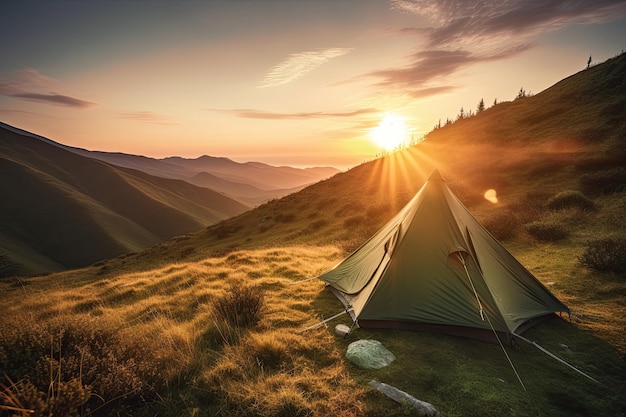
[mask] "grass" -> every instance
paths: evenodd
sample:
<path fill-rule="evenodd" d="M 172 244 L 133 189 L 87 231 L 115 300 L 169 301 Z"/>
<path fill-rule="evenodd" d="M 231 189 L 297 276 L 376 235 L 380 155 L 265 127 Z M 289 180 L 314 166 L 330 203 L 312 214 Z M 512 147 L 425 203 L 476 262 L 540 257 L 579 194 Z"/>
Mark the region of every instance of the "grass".
<path fill-rule="evenodd" d="M 442 129 L 418 146 L 360 166 L 284 198 L 263 205 L 196 233 L 177 237 L 142 252 L 131 253 L 81 269 L 43 276 L 0 280 L 4 311 L 0 321 L 0 363 L 3 401 L 26 407 L 35 396 L 44 405 L 51 404 L 50 382 L 64 383 L 76 416 L 119 414 L 177 416 L 224 415 L 253 416 L 400 416 L 409 412 L 366 385 L 372 378 L 387 383 L 437 407 L 444 416 L 626 416 L 626 337 L 626 277 L 619 273 L 605 273 L 585 268 L 578 260 L 589 241 L 603 235 L 626 236 L 626 193 L 614 184 L 619 175 L 593 176 L 594 172 L 608 172 L 624 162 L 614 156 L 622 141 L 623 127 L 610 111 L 620 99 L 604 90 L 602 99 L 575 100 L 576 106 L 564 108 L 567 97 L 580 95 L 577 85 L 589 93 L 625 73 L 611 70 L 604 75 L 595 67 L 570 83 L 559 84 L 547 92 L 490 109 L 475 117 Z M 498 345 L 426 332 L 357 330 L 343 340 L 332 335 L 337 323 L 349 323 L 344 315 L 321 327 L 301 334 L 297 331 L 343 310 L 341 305 L 316 279 L 294 284 L 330 268 L 378 229 L 414 195 L 434 167 L 440 169 L 449 186 L 480 221 L 499 231 L 508 250 L 571 309 L 571 317 L 542 323 L 525 335 L 601 382 L 593 383 L 523 342 L 506 349 L 527 390 L 522 388 Z M 216 317 L 213 306 L 240 283 L 262 290 L 263 300 L 259 321 L 245 328 Z M 369 338 L 379 340 L 398 358 L 392 365 L 379 370 L 359 370 L 343 358 L 350 341 Z M 567 231 L 566 239 L 541 242 L 529 235 L 525 226 L 539 220 L 550 221 Z M 550 199 L 566 190 L 570 194 L 583 191 L 596 209 L 591 211 L 575 206 L 549 208 Z M 590 183 L 578 181 L 585 174 L 604 187 L 600 193 L 586 192 Z M 487 188 L 497 190 L 499 202 L 493 205 L 482 197 Z M 608 136 L 593 140 L 606 123 L 613 124 Z M 576 118 L 580 103 L 589 103 L 588 114 Z M 598 111 L 610 113 L 598 123 Z M 573 123 L 560 123 L 562 113 Z"/>
<path fill-rule="evenodd" d="M 58 357 L 58 352 L 50 353 L 50 335 L 58 334 L 57 323 L 82 323 L 98 332 L 117 335 L 110 342 L 120 347 L 108 360 L 122 364 L 133 358 L 142 358 L 142 369 L 126 365 L 106 375 L 93 363 L 91 372 L 121 385 L 94 392 L 82 407 L 103 415 L 130 406 L 135 415 L 339 415 L 404 415 L 407 411 L 366 386 L 370 379 L 381 380 L 435 405 L 444 416 L 499 415 L 624 415 L 624 337 L 626 285 L 622 276 L 586 270 L 577 261 L 590 237 L 608 230 L 624 236 L 623 195 L 597 196 L 593 200 L 598 210 L 589 212 L 572 208 L 554 211 L 545 206 L 551 195 L 571 188 L 571 183 L 559 178 L 541 194 L 533 193 L 531 184 L 520 183 L 518 190 L 499 179 L 501 203 L 495 205 L 471 196 L 483 194 L 458 180 L 453 184 L 480 220 L 502 210 L 517 213 L 519 226 L 545 217 L 567 229 L 569 238 L 556 242 L 538 242 L 518 228 L 506 241 L 507 248 L 547 286 L 572 309 L 571 325 L 560 321 L 544 323 L 530 332 L 528 336 L 604 383 L 598 387 L 527 345 L 507 350 L 529 391 L 522 390 L 499 347 L 481 342 L 422 332 L 358 330 L 346 339 L 334 338 L 331 327 L 340 322 L 347 323 L 345 316 L 331 322 L 328 326 L 297 335 L 298 330 L 341 311 L 341 304 L 316 280 L 291 285 L 330 268 L 393 214 L 393 209 L 376 202 L 394 188 L 400 197 L 393 204 L 400 205 L 418 185 L 409 183 L 410 176 L 397 175 L 396 181 L 383 181 L 366 196 L 353 190 L 356 182 L 369 178 L 363 172 L 332 179 L 293 197 L 279 200 L 195 234 L 179 237 L 143 252 L 130 254 L 80 270 L 0 283 L 6 301 L 2 335 L 8 327 L 43 335 L 39 350 L 19 349 L 37 357 L 4 359 L 9 363 L 36 363 Z M 239 282 L 262 290 L 264 302 L 260 321 L 250 328 L 240 328 L 216 318 L 211 306 Z M 390 367 L 375 371 L 361 371 L 344 360 L 346 345 L 359 337 L 381 340 L 399 359 Z M 391 171 L 391 166 L 410 166 L 408 154 L 377 161 L 375 169 Z M 358 221 L 349 221 L 335 213 L 353 203 L 360 208 Z M 34 376 L 27 371 L 12 370 L 13 381 L 27 381 Z M 346 197 L 334 201 L 323 196 L 339 187 Z M 131 395 L 136 386 L 152 387 L 138 398 Z M 291 214 L 296 205 L 299 213 L 285 223 L 279 213 Z M 1 339 L 4 352 L 11 351 L 13 342 Z M 95 381 L 84 379 L 81 384 L 96 389 Z M 79 343 L 75 351 L 87 351 L 90 346 Z M 114 397 L 124 394 L 128 396 L 121 405 Z M 40 392 L 45 393 L 45 379 L 40 376 Z M 115 375 L 123 369 L 135 370 L 130 374 Z M 80 356 L 65 359 L 76 364 Z M 122 382 L 138 380 L 139 386 Z M 150 346 L 148 353 L 137 346 Z"/>

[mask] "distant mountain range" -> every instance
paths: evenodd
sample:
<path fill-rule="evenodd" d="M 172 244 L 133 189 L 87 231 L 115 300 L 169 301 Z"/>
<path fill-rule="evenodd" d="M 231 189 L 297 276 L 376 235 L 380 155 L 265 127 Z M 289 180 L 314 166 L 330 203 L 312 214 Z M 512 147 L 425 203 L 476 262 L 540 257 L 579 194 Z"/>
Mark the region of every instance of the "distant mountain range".
<path fill-rule="evenodd" d="M 224 158 L 204 156 L 196 159 L 173 158 L 159 159 L 116 153 L 96 152 L 70 147 L 6 124 L 0 123 L 0 233 L 0 276 L 60 270 L 79 267 L 124 253 L 143 249 L 173 237 L 195 231 L 243 212 L 269 199 L 280 197 L 337 172 L 335 168 L 294 169 L 250 162 L 243 164 Z"/>
<path fill-rule="evenodd" d="M 87 157 L 103 161 L 116 166 L 138 170 L 161 178 L 181 179 L 195 185 L 223 193 L 252 206 L 258 205 L 272 199 L 278 198 L 300 190 L 306 186 L 332 176 L 340 171 L 333 167 L 317 167 L 300 169 L 286 166 L 273 166 L 258 162 L 239 163 L 224 157 L 203 156 L 193 159 L 188 159 L 174 156 L 162 159 L 156 159 L 143 156 L 113 152 L 93 151 L 64 145 L 46 138 L 0 122 L 0 127 L 29 137 L 36 138 L 53 145 Z"/>

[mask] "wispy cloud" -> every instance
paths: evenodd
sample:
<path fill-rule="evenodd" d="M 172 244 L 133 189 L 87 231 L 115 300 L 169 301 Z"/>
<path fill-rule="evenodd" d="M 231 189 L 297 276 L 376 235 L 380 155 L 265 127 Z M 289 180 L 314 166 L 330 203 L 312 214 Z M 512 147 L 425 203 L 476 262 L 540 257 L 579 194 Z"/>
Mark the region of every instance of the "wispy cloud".
<path fill-rule="evenodd" d="M 573 23 L 582 24 L 591 24 L 605 22 L 617 19 L 626 15 L 626 3 L 622 0 L 575 0 L 553 1 L 517 0 L 491 1 L 455 0 L 442 1 L 436 0 L 391 0 L 392 8 L 410 12 L 426 17 L 433 26 L 427 27 L 404 28 L 404 32 L 426 35 L 426 48 L 433 48 L 460 43 L 464 45 L 480 40 L 487 41 L 495 37 L 503 38 L 520 37 L 527 38 L 540 33 L 552 31 Z"/>
<path fill-rule="evenodd" d="M 54 116 L 47 114 L 35 112 L 16 109 L 4 108 L 0 108 L 0 114 L 20 114 L 33 115 L 38 117 L 42 117 L 56 119 L 61 119 L 60 117 Z"/>
<path fill-rule="evenodd" d="M 393 68 L 371 72 L 365 75 L 381 79 L 376 85 L 391 88 L 403 89 L 408 94 L 415 98 L 422 97 L 438 93 L 452 91 L 455 87 L 450 85 L 444 86 L 433 85 L 439 80 L 454 73 L 460 69 L 473 64 L 510 58 L 525 51 L 532 46 L 528 44 L 521 44 L 510 48 L 479 53 L 475 53 L 468 50 L 432 50 L 420 51 L 413 54 L 408 65 L 401 68 Z"/>
<path fill-rule="evenodd" d="M 54 105 L 83 109 L 89 108 L 97 105 L 96 103 L 81 99 L 76 97 L 49 91 L 50 89 L 63 87 L 59 81 L 44 75 L 32 68 L 25 67 L 14 73 L 8 79 L 0 80 L 0 95 L 31 101 Z M 44 89 L 48 91 L 43 93 Z"/>
<path fill-rule="evenodd" d="M 260 86 L 261 88 L 278 86 L 292 81 L 301 77 L 334 58 L 342 56 L 350 52 L 352 48 L 328 48 L 296 53 L 290 55 L 278 64 L 269 69 Z"/>
<path fill-rule="evenodd" d="M 435 94 L 452 91 L 456 88 L 450 81 L 450 77 L 466 67 L 480 63 L 513 58 L 529 50 L 540 42 L 539 35 L 559 29 L 572 24 L 590 24 L 606 22 L 626 16 L 626 2 L 622 0 L 552 0 L 546 1 L 524 0 L 390 0 L 391 8 L 425 17 L 427 23 L 420 26 L 408 27 L 398 30 L 398 34 L 414 36 L 418 50 L 407 57 L 406 65 L 370 72 L 364 76 L 377 78 L 376 85 L 415 98 L 421 98 Z"/>
<path fill-rule="evenodd" d="M 68 96 L 59 94 L 53 92 L 49 94 L 29 93 L 20 93 L 8 94 L 9 96 L 22 99 L 39 102 L 83 109 L 89 108 L 98 105 L 95 103 Z"/>
<path fill-rule="evenodd" d="M 176 124 L 173 118 L 169 116 L 152 112 L 153 111 L 135 111 L 133 112 L 122 112 L 118 113 L 118 118 L 140 122 L 145 123 L 165 125 L 171 125 Z"/>
<path fill-rule="evenodd" d="M 209 110 L 233 115 L 237 117 L 257 119 L 282 120 L 307 119 L 334 118 L 347 118 L 378 113 L 381 112 L 374 108 L 368 108 L 345 112 L 304 112 L 282 113 L 253 109 L 211 109 Z"/>

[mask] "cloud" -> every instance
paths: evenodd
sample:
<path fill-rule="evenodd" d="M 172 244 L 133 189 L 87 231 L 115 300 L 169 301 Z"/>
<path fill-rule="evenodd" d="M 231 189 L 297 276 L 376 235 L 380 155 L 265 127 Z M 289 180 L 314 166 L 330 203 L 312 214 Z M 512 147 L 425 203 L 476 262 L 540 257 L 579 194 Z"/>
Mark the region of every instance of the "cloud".
<path fill-rule="evenodd" d="M 171 125 L 175 124 L 172 117 L 152 112 L 153 111 L 136 111 L 134 112 L 122 112 L 118 113 L 118 117 L 122 119 L 130 120 L 145 123 L 165 125 Z"/>
<path fill-rule="evenodd" d="M 413 98 L 420 99 L 446 93 L 453 91 L 459 87 L 455 86 L 437 86 L 435 87 L 430 87 L 418 89 L 410 90 L 409 95 Z"/>
<path fill-rule="evenodd" d="M 279 120 L 309 119 L 332 118 L 346 118 L 371 114 L 375 113 L 379 113 L 379 110 L 372 108 L 368 108 L 346 112 L 305 112 L 281 113 L 252 109 L 233 109 L 225 110 L 211 109 L 211 111 L 216 111 L 233 115 L 237 117 L 258 119 Z"/>
<path fill-rule="evenodd" d="M 403 89 L 408 94 L 416 97 L 435 94 L 445 91 L 450 91 L 456 87 L 450 86 L 433 86 L 439 79 L 452 74 L 460 69 L 473 64 L 509 58 L 527 50 L 532 46 L 529 44 L 522 44 L 506 49 L 502 49 L 479 53 L 472 52 L 468 50 L 431 50 L 419 51 L 412 55 L 411 61 L 407 66 L 400 68 L 393 68 L 371 72 L 364 76 L 382 79 L 376 84 L 381 87 Z"/>
<path fill-rule="evenodd" d="M 28 93 L 16 93 L 7 95 L 17 98 L 21 98 L 26 100 L 42 102 L 50 104 L 72 107 L 83 109 L 95 106 L 98 104 L 91 102 L 68 96 L 52 93 L 48 94 Z"/>
<path fill-rule="evenodd" d="M 423 26 L 406 27 L 398 30 L 396 34 L 414 36 L 420 50 L 408 56 L 405 66 L 371 72 L 358 78 L 373 77 L 378 79 L 376 86 L 395 91 L 416 99 L 456 89 L 445 79 L 466 67 L 480 63 L 513 58 L 538 44 L 537 36 L 573 24 L 592 24 L 610 21 L 626 16 L 626 2 L 622 0 L 548 0 L 544 1 L 528 0 L 390 0 L 391 8 L 400 12 L 418 15 L 425 19 Z"/>
<path fill-rule="evenodd" d="M 0 80 L 0 95 L 31 101 L 39 102 L 54 105 L 84 109 L 95 106 L 98 104 L 67 95 L 54 92 L 40 93 L 42 89 L 62 88 L 61 83 L 57 80 L 42 74 L 32 68 L 25 67 L 13 73 L 9 80 Z"/>
<path fill-rule="evenodd" d="M 447 1 L 429 0 L 391 0 L 391 8 L 420 15 L 428 19 L 434 26 L 418 28 L 405 28 L 400 32 L 426 35 L 426 48 L 433 48 L 461 43 L 465 45 L 475 42 L 498 38 L 502 41 L 515 37 L 529 38 L 540 33 L 552 31 L 573 23 L 582 24 L 592 24 L 611 21 L 626 16 L 626 5 L 623 0 L 573 0 L 559 1 L 511 0 L 497 1 L 451 0 Z"/>
<path fill-rule="evenodd" d="M 349 53 L 352 49 L 350 48 L 329 48 L 291 54 L 283 61 L 268 70 L 260 86 L 261 88 L 278 86 L 292 81 L 301 77 L 332 59 Z"/>

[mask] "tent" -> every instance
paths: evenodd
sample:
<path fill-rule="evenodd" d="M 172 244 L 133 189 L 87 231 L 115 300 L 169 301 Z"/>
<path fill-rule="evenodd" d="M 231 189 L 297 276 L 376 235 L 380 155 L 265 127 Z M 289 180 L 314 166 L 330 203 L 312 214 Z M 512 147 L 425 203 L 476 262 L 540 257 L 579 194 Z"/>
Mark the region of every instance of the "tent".
<path fill-rule="evenodd" d="M 569 312 L 568 307 L 560 301 L 509 253 L 471 214 L 447 186 L 439 172 L 434 171 L 420 190 L 401 211 L 352 254 L 332 268 L 318 276 L 344 304 L 353 319 L 360 327 L 383 328 L 427 329 L 493 341 L 504 339 L 508 341 L 545 317 L 554 317 L 555 312 Z"/>

